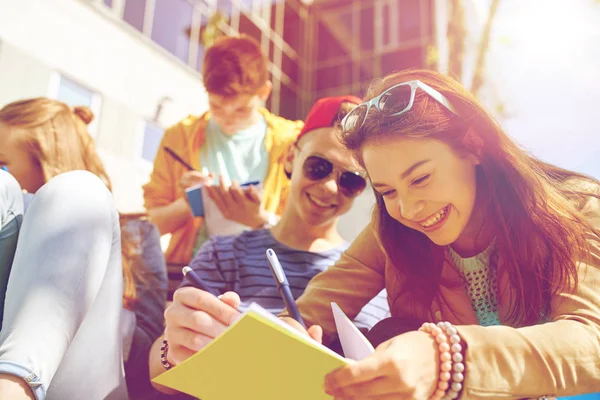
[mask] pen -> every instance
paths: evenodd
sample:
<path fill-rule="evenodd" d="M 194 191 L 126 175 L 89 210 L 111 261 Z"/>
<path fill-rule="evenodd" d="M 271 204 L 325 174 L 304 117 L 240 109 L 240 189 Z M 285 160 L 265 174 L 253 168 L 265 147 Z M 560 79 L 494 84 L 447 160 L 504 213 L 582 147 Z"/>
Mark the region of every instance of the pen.
<path fill-rule="evenodd" d="M 164 150 L 172 157 L 177 161 L 187 168 L 187 169 L 191 171 L 196 170 L 196 169 L 184 160 L 176 153 L 173 150 L 166 146 L 163 146 Z"/>
<path fill-rule="evenodd" d="M 277 286 L 286 308 L 294 320 L 301 324 L 304 329 L 306 328 L 299 311 L 297 307 L 288 282 L 285 274 L 275 252 L 271 249 L 267 249 L 266 256 L 271 267 L 271 271 L 276 282 Z"/>
<path fill-rule="evenodd" d="M 256 186 L 257 185 L 261 182 L 259 181 L 248 181 L 250 182 L 246 182 L 240 185 L 240 187 Z"/>
<path fill-rule="evenodd" d="M 183 275 L 189 279 L 194 287 L 201 290 L 205 291 L 214 295 L 215 294 L 212 288 L 209 287 L 196 273 L 193 269 L 188 266 L 184 266 L 182 270 Z"/>

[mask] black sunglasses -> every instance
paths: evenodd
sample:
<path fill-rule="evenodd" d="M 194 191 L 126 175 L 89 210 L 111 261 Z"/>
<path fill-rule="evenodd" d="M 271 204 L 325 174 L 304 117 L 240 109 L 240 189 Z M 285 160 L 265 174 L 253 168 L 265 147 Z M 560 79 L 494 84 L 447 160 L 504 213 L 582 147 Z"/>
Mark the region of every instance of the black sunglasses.
<path fill-rule="evenodd" d="M 313 181 L 317 181 L 322 180 L 330 176 L 334 171 L 338 174 L 337 179 L 337 183 L 342 193 L 346 196 L 351 198 L 361 193 L 366 186 L 366 178 L 359 172 L 355 172 L 339 168 L 325 158 L 315 155 L 311 155 L 304 161 L 303 168 L 303 172 L 306 178 Z"/>

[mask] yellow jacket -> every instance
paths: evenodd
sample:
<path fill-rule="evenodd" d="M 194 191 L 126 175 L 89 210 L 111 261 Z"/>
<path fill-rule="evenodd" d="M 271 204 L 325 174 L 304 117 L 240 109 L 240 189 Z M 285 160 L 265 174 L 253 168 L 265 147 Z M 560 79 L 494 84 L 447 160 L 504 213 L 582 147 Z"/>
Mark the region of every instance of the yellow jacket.
<path fill-rule="evenodd" d="M 168 205 L 181 197 L 178 184 L 182 176 L 188 170 L 164 151 L 165 146 L 169 147 L 196 169 L 201 170 L 200 150 L 205 140 L 205 129 L 210 116 L 208 112 L 201 116 L 190 116 L 166 130 L 154 162 L 154 167 L 149 183 L 143 186 L 145 205 L 146 209 Z M 284 168 L 285 156 L 289 147 L 295 140 L 303 125 L 302 121 L 290 121 L 272 114 L 265 109 L 261 109 L 267 125 L 267 131 L 265 139 L 265 146 L 269 156 L 269 166 L 264 184 L 263 201 L 266 211 L 280 215 L 287 199 L 289 187 L 289 181 L 285 175 Z M 165 255 L 167 263 L 176 264 L 187 264 L 191 260 L 194 243 L 203 219 L 199 217 L 192 218 L 173 233 Z"/>
<path fill-rule="evenodd" d="M 317 323 L 323 327 L 326 340 L 336 332 L 330 302 L 336 302 L 351 320 L 357 315 L 363 306 L 386 286 L 389 299 L 396 299 L 390 307 L 393 316 L 415 318 L 422 321 L 436 322 L 444 320 L 455 324 L 466 345 L 466 359 L 465 388 L 460 399 L 491 398 L 516 399 L 547 395 L 560 397 L 574 393 L 587 393 L 600 392 L 600 239 L 590 234 L 587 239 L 591 248 L 590 259 L 578 260 L 579 284 L 573 294 L 562 293 L 551 299 L 552 312 L 549 323 L 526 327 L 512 326 L 509 317 L 511 290 L 508 277 L 499 270 L 499 314 L 504 326 L 479 327 L 466 290 L 462 285 L 440 288 L 440 295 L 429 309 L 418 307 L 400 290 L 401 278 L 383 251 L 375 230 L 371 224 L 360 235 L 335 265 L 313 278 L 297 303 L 302 316 L 308 325 Z M 592 198 L 583 211 L 596 229 L 600 233 L 600 200 Z M 460 273 L 447 256 L 442 271 L 442 278 L 460 282 Z"/>

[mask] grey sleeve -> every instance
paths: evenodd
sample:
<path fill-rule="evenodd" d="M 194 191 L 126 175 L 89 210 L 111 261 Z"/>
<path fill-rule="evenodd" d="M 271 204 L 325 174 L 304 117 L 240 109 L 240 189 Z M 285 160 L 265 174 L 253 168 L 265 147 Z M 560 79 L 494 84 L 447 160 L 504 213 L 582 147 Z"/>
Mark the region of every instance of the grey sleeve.
<path fill-rule="evenodd" d="M 0 170 L 0 329 L 4 310 L 4 301 L 11 269 L 16 249 L 18 236 L 23 217 L 23 199 L 20 186 L 14 177 L 7 172 Z"/>

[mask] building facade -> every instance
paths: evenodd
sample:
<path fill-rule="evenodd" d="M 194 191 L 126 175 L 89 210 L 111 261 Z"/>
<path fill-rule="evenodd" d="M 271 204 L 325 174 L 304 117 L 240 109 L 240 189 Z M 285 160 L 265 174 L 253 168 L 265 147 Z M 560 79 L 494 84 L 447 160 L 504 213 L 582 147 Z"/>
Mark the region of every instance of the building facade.
<path fill-rule="evenodd" d="M 112 179 L 118 206 L 122 210 L 139 210 L 142 206 L 141 185 L 148 180 L 153 160 L 165 128 L 189 114 L 200 114 L 208 108 L 200 73 L 205 48 L 219 35 L 247 34 L 257 39 L 269 56 L 273 93 L 266 106 L 273 112 L 292 119 L 303 119 L 314 100 L 323 96 L 352 93 L 361 96 L 372 80 L 396 70 L 427 65 L 427 48 L 435 41 L 433 0 L 71 0 L 0 0 L 0 106 L 17 99 L 40 96 L 58 98 L 72 105 L 89 105 L 97 117 L 90 128 Z M 373 202 L 371 192 L 364 194 L 341 225 L 349 240 L 366 224 Z"/>
<path fill-rule="evenodd" d="M 372 80 L 397 70 L 427 66 L 427 49 L 434 43 L 434 0 L 328 0 L 324 1 L 280 0 L 102 0 L 108 12 L 162 47 L 191 69 L 200 72 L 205 48 L 219 35 L 247 34 L 260 42 L 270 61 L 269 67 L 274 90 L 267 106 L 275 113 L 291 119 L 302 119 L 316 98 L 343 93 L 363 95 Z"/>

